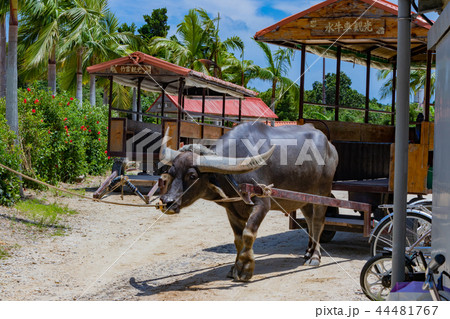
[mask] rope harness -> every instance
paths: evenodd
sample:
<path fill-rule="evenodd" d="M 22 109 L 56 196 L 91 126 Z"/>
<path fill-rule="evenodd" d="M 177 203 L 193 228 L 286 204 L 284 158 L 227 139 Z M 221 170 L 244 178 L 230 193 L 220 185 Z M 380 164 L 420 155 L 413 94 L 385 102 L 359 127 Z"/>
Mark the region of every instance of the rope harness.
<path fill-rule="evenodd" d="M 0 163 L 0 167 L 20 176 L 26 179 L 55 190 L 67 193 L 78 197 L 96 202 L 98 202 L 102 203 L 122 206 L 143 207 L 155 207 L 158 205 L 142 204 L 120 203 L 117 202 L 107 201 L 86 196 L 79 194 L 63 188 L 59 188 L 50 184 L 47 183 L 28 176 L 15 170 L 8 167 Z M 111 191 L 120 186 L 121 186 L 120 183 L 114 187 Z"/>

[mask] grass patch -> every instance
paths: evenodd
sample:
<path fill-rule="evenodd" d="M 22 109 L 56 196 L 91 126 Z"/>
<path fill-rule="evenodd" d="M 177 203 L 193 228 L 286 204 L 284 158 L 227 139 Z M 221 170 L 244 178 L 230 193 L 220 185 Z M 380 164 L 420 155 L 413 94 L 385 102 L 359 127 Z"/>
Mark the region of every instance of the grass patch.
<path fill-rule="evenodd" d="M 67 215 L 76 214 L 77 212 L 68 208 L 67 206 L 62 206 L 56 203 L 48 204 L 42 202 L 37 200 L 25 200 L 27 201 L 22 201 L 16 204 L 15 208 L 19 211 L 25 214 L 28 220 L 28 224 L 40 227 L 64 228 L 64 226 L 59 224 L 61 217 Z"/>
<path fill-rule="evenodd" d="M 1 246 L 0 247 L 0 259 L 2 259 L 10 256 L 7 249 L 6 249 Z"/>
<path fill-rule="evenodd" d="M 56 189 L 50 189 L 51 194 L 56 197 L 61 197 L 72 198 L 76 195 L 73 195 L 69 193 L 64 192 L 55 190 Z M 72 193 L 76 193 L 76 194 L 84 196 L 86 194 L 86 190 L 83 188 L 79 189 L 69 189 Z"/>

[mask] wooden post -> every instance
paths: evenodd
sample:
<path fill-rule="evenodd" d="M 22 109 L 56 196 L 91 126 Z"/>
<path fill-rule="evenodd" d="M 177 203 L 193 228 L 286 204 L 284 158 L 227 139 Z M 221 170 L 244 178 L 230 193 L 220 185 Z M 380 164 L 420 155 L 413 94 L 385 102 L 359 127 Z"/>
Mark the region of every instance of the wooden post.
<path fill-rule="evenodd" d="M 205 98 L 206 92 L 206 88 L 203 88 L 202 91 L 202 110 L 201 123 L 202 121 L 201 130 L 201 137 L 203 140 L 204 136 L 204 124 L 205 116 L 204 118 L 205 110 L 205 105 L 206 103 Z"/>
<path fill-rule="evenodd" d="M 165 100 L 165 92 L 164 87 L 163 87 L 161 99 L 161 131 L 163 135 L 164 133 L 164 118 Z"/>
<path fill-rule="evenodd" d="M 238 121 L 241 122 L 242 120 L 242 98 L 239 98 L 239 108 Z"/>
<path fill-rule="evenodd" d="M 391 118 L 391 125 L 394 125 L 395 123 L 395 105 L 396 99 L 395 101 L 396 87 L 397 69 L 397 65 L 395 62 L 393 65 L 393 70 L 392 89 L 392 102 L 391 113 L 392 111 Z"/>
<path fill-rule="evenodd" d="M 432 57 L 432 53 L 429 49 L 427 52 L 426 78 L 425 89 L 425 109 L 424 120 L 428 122 L 430 119 L 430 105 L 431 85 L 431 73 Z"/>
<path fill-rule="evenodd" d="M 138 113 L 137 120 L 140 122 L 142 122 L 142 118 L 141 111 L 142 113 L 141 102 L 141 84 L 144 78 L 139 78 L 138 81 L 137 99 L 137 109 Z"/>
<path fill-rule="evenodd" d="M 226 94 L 223 94 L 223 100 L 222 117 L 222 135 L 224 134 L 225 118 L 225 110 L 226 98 Z"/>
<path fill-rule="evenodd" d="M 182 102 L 181 106 L 183 111 L 182 114 L 182 119 L 184 120 L 186 119 L 186 115 L 184 111 L 185 105 L 185 98 L 186 92 L 184 89 L 182 98 Z"/>
<path fill-rule="evenodd" d="M 107 149 L 108 155 L 110 152 L 110 143 L 111 137 L 110 139 L 111 125 L 112 106 L 112 101 L 113 101 L 112 97 L 113 93 L 113 76 L 112 76 L 108 79 L 110 79 L 109 95 L 109 99 L 108 120 L 108 130 Z"/>
<path fill-rule="evenodd" d="M 364 121 L 365 123 L 369 123 L 369 112 L 370 100 L 369 96 L 370 84 L 370 72 L 371 56 L 371 52 L 369 51 L 367 51 L 366 70 L 366 88 L 365 107 L 365 117 Z"/>
<path fill-rule="evenodd" d="M 305 71 L 305 67 L 306 49 L 306 45 L 302 43 L 301 58 L 301 67 L 300 74 L 301 72 L 300 83 L 299 102 L 299 111 L 298 120 L 303 119 L 303 113 L 304 93 Z"/>
<path fill-rule="evenodd" d="M 335 102 L 335 121 L 339 121 L 339 116 L 340 96 L 340 77 L 341 57 L 341 46 L 338 46 L 336 55 L 337 59 L 336 66 L 336 83 Z"/>
<path fill-rule="evenodd" d="M 179 79 L 178 98 L 178 104 L 177 123 L 177 149 L 181 148 L 180 147 L 181 135 L 181 108 L 184 92 L 184 85 L 185 83 L 183 78 L 181 78 Z"/>

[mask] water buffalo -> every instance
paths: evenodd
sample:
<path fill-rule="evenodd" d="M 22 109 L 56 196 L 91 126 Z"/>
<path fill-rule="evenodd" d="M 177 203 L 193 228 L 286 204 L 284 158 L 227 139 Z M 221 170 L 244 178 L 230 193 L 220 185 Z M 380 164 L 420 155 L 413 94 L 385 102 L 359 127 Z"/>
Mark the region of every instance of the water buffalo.
<path fill-rule="evenodd" d="M 258 122 L 240 124 L 222 136 L 210 150 L 197 144 L 186 146 L 178 152 L 162 145 L 160 155 L 160 160 L 171 166 L 168 171 L 169 181 L 165 194 L 160 199 L 166 205 L 168 213 L 177 213 L 183 208 L 192 204 L 199 198 L 215 201 L 226 197 L 233 198 L 238 196 L 233 184 L 247 183 L 271 185 L 282 189 L 326 196 L 331 196 L 332 182 L 338 162 L 337 151 L 324 134 L 311 125 L 271 127 Z M 229 221 L 235 236 L 234 242 L 237 250 L 236 262 L 228 275 L 236 280 L 247 281 L 252 277 L 255 263 L 252 248 L 260 225 L 269 210 L 280 210 L 286 212 L 301 209 L 307 221 L 310 238 L 305 256 L 307 265 L 319 266 L 321 257 L 319 239 L 322 232 L 327 207 L 318 205 L 282 200 L 275 200 L 269 197 L 253 197 L 254 205 L 246 204 L 242 201 L 232 202 L 217 202 L 226 209 Z"/>

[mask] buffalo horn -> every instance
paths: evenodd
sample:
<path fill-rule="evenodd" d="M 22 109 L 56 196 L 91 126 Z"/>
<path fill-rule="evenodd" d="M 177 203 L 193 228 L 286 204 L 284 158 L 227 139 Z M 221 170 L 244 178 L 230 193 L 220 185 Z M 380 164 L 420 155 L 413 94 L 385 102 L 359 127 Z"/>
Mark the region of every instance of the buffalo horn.
<path fill-rule="evenodd" d="M 167 165 L 171 165 L 173 161 L 180 153 L 179 151 L 173 150 L 171 148 L 167 147 L 167 143 L 170 137 L 169 134 L 169 126 L 166 131 L 161 145 L 159 158 L 160 157 L 161 162 Z"/>
<path fill-rule="evenodd" d="M 257 169 L 266 164 L 266 160 L 270 158 L 275 149 L 275 144 L 265 153 L 257 155 L 252 157 L 240 158 L 231 158 L 213 155 L 209 156 L 200 156 L 196 159 L 198 164 L 196 165 L 200 172 L 211 173 L 234 174 L 239 174 L 249 172 Z"/>

